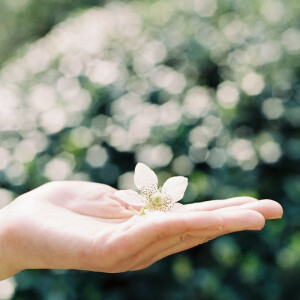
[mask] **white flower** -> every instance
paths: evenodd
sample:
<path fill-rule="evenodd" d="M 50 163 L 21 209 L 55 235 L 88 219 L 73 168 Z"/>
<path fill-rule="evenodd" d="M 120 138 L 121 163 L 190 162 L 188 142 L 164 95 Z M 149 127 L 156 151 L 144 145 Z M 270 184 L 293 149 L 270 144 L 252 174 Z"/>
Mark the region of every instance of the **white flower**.
<path fill-rule="evenodd" d="M 142 206 L 141 212 L 146 211 L 169 211 L 174 207 L 174 203 L 182 199 L 185 191 L 187 187 L 188 181 L 186 177 L 181 176 L 171 177 L 166 181 L 161 189 L 158 188 L 158 180 L 156 175 L 149 167 L 142 163 L 138 163 L 135 169 L 134 180 L 135 184 L 139 191 L 139 194 L 135 191 L 131 190 L 121 190 L 116 192 L 116 196 L 127 203 L 133 205 L 138 206 Z"/>

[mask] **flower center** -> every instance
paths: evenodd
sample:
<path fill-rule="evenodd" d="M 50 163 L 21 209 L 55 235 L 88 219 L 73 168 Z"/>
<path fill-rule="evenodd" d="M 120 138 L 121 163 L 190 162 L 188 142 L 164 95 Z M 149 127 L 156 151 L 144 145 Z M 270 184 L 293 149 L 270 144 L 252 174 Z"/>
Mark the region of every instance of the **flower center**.
<path fill-rule="evenodd" d="M 151 200 L 153 204 L 157 205 L 161 205 L 164 201 L 164 195 L 159 192 L 154 193 L 152 196 L 151 194 L 150 200 Z"/>

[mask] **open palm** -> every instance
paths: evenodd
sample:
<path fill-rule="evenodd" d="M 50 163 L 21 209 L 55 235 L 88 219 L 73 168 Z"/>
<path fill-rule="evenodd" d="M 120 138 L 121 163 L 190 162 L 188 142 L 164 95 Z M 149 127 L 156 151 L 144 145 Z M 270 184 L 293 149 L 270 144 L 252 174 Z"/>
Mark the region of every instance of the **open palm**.
<path fill-rule="evenodd" d="M 175 212 L 137 216 L 129 209 L 128 205 L 113 194 L 117 191 L 106 185 L 87 182 L 52 182 L 19 197 L 0 212 L 5 214 L 6 223 L 9 228 L 8 242 L 10 257 L 7 263 L 15 266 L 13 273 L 30 268 L 69 269 L 76 269 L 106 272 L 118 272 L 141 269 L 150 265 L 156 261 L 174 253 L 190 248 L 227 233 L 244 230 L 258 230 L 264 227 L 265 219 L 278 218 L 282 216 L 282 209 L 279 204 L 271 200 L 257 200 L 247 197 L 242 197 L 225 200 L 218 200 L 186 205 L 177 204 Z"/>

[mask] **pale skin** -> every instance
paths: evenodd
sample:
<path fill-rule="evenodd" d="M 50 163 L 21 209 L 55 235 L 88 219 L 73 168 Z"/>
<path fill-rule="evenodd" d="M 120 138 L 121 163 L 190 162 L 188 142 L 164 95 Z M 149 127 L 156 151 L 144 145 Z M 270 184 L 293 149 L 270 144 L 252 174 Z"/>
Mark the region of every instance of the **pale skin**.
<path fill-rule="evenodd" d="M 228 233 L 246 230 L 259 230 L 263 228 L 267 219 L 281 218 L 283 212 L 281 206 L 277 202 L 270 200 L 258 200 L 248 197 L 240 197 L 224 200 L 217 200 L 185 205 L 177 204 L 175 212 L 137 216 L 128 206 L 114 195 L 116 190 L 106 185 L 87 182 L 51 182 L 19 197 L 7 206 L 0 210 L 0 281 L 26 269 L 73 269 L 112 273 L 137 270 L 142 269 L 167 256 L 193 247 Z"/>

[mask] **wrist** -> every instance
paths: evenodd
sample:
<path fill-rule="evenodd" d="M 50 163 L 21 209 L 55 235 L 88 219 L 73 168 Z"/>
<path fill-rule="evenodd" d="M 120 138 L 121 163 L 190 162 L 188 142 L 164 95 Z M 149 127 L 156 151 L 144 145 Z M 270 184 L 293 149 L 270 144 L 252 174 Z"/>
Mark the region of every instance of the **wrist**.
<path fill-rule="evenodd" d="M 0 280 L 3 280 L 12 276 L 22 270 L 18 267 L 18 263 L 14 259 L 15 250 L 14 239 L 14 229 L 12 224 L 10 221 L 9 212 L 10 208 L 9 205 L 0 210 Z"/>

